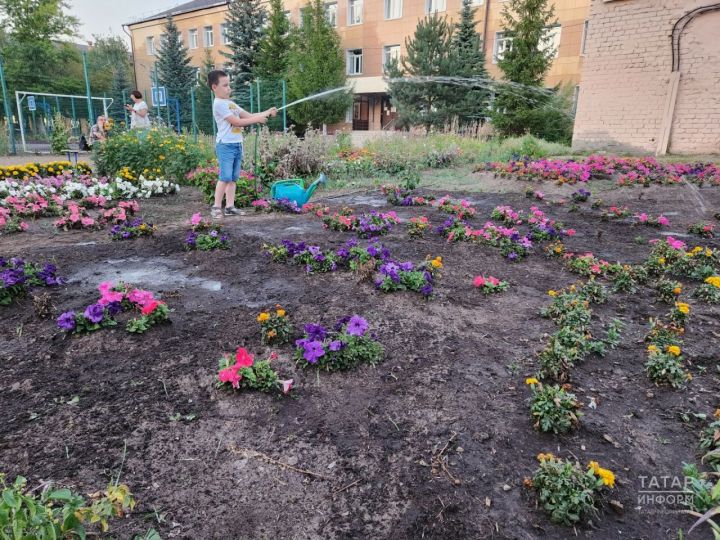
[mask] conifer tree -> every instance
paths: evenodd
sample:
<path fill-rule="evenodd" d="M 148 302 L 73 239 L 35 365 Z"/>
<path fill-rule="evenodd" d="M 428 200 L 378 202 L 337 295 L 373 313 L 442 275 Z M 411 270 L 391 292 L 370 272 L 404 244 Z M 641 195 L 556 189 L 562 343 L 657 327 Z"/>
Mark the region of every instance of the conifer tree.
<path fill-rule="evenodd" d="M 490 95 L 487 84 L 482 79 L 488 80 L 489 76 L 485 66 L 485 56 L 483 48 L 482 36 L 477 32 L 475 16 L 478 9 L 472 5 L 472 0 L 463 0 L 460 20 L 455 29 L 453 37 L 453 52 L 455 56 L 455 75 L 466 78 L 472 78 L 477 80 L 477 86 L 460 86 L 456 89 L 462 97 L 458 101 L 455 112 L 461 125 L 481 121 L 488 115 L 488 103 Z"/>
<path fill-rule="evenodd" d="M 494 105 L 492 117 L 494 126 L 504 136 L 515 136 L 529 133 L 551 140 L 567 140 L 572 127 L 572 121 L 564 111 L 555 107 L 552 94 L 543 88 L 545 77 L 552 64 L 556 52 L 550 43 L 549 28 L 556 24 L 554 8 L 547 0 L 509 0 L 503 9 L 502 18 L 505 35 L 513 40 L 511 46 L 497 62 L 503 72 L 505 81 L 513 83 L 499 89 Z"/>
<path fill-rule="evenodd" d="M 207 83 L 208 79 L 208 74 L 215 69 L 214 61 L 210 48 L 205 48 L 204 55 L 198 78 L 198 82 L 195 89 L 196 111 L 196 120 L 199 131 L 208 134 L 212 134 L 213 130 L 213 122 L 214 122 L 212 110 L 213 102 L 213 95 Z"/>
<path fill-rule="evenodd" d="M 175 98 L 179 100 L 183 128 L 188 127 L 191 122 L 190 90 L 195 84 L 195 71 L 190 65 L 190 59 L 187 48 L 183 45 L 180 33 L 172 17 L 168 17 L 167 22 L 164 28 L 165 34 L 158 53 L 157 63 L 158 81 L 160 85 L 165 87 L 169 98 Z"/>
<path fill-rule="evenodd" d="M 234 96 L 244 108 L 248 106 L 248 85 L 253 79 L 253 71 L 257 61 L 260 42 L 264 34 L 263 28 L 266 20 L 266 10 L 259 0 L 232 0 L 229 4 L 226 22 L 229 53 L 223 53 L 229 60 L 228 72 L 230 76 Z"/>
<path fill-rule="evenodd" d="M 303 20 L 300 27 L 293 29 L 292 48 L 288 69 L 288 97 L 290 101 L 303 98 L 319 92 L 345 86 L 346 70 L 344 54 L 340 44 L 340 38 L 335 29 L 328 22 L 325 13 L 325 8 L 322 0 L 311 0 L 303 11 Z M 318 101 L 311 101 L 293 106 L 289 111 L 291 118 L 300 125 L 311 125 L 315 127 L 340 121 L 345 115 L 352 102 L 352 96 L 346 92 L 338 92 Z"/>
<path fill-rule="evenodd" d="M 112 82 L 110 96 L 114 100 L 108 111 L 109 116 L 116 122 L 124 122 L 125 118 L 124 105 L 130 101 L 129 93 L 132 91 L 130 80 L 127 76 L 127 71 L 123 65 L 113 70 Z"/>
<path fill-rule="evenodd" d="M 270 12 L 268 29 L 260 43 L 255 72 L 258 78 L 268 80 L 281 80 L 286 77 L 290 50 L 290 23 L 284 11 L 283 0 L 270 0 Z"/>
<path fill-rule="evenodd" d="M 423 125 L 428 130 L 434 127 L 441 127 L 452 120 L 458 99 L 458 88 L 447 83 L 428 81 L 422 83 L 422 77 L 453 76 L 456 69 L 453 48 L 453 25 L 436 13 L 419 22 L 412 38 L 406 38 L 405 44 L 407 53 L 399 64 L 395 61 L 389 62 L 386 71 L 389 81 L 389 92 L 393 103 L 398 111 L 398 122 L 399 126 Z M 415 78 L 415 82 L 399 80 L 403 77 Z"/>

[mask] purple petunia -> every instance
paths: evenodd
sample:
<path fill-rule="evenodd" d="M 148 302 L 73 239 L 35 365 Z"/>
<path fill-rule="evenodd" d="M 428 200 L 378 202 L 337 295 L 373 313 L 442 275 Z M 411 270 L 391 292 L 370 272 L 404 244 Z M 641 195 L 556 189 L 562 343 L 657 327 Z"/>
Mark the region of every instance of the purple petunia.
<path fill-rule="evenodd" d="M 57 324 L 60 329 L 70 332 L 76 328 L 75 313 L 71 310 L 60 315 L 57 320 Z"/>
<path fill-rule="evenodd" d="M 335 352 L 341 350 L 343 347 L 343 342 L 339 340 L 335 340 L 330 342 L 328 346 L 329 350 Z"/>
<path fill-rule="evenodd" d="M 351 317 L 351 316 L 347 315 L 339 319 L 335 325 L 334 325 L 333 329 L 337 332 L 341 331 L 343 327 L 344 326 L 350 321 Z"/>
<path fill-rule="evenodd" d="M 353 315 L 347 325 L 346 331 L 348 335 L 356 336 L 360 336 L 364 335 L 368 328 L 368 322 L 363 318 L 357 315 Z"/>
<path fill-rule="evenodd" d="M 84 317 L 93 323 L 98 324 L 103 320 L 104 316 L 104 308 L 102 305 L 95 303 L 97 304 L 92 304 L 87 307 L 84 312 Z"/>
<path fill-rule="evenodd" d="M 321 342 L 319 341 L 310 341 L 304 345 L 304 349 L 303 358 L 312 364 L 315 364 L 320 357 L 324 356 L 325 351 Z"/>
<path fill-rule="evenodd" d="M 121 302 L 112 302 L 108 303 L 106 307 L 109 315 L 114 316 L 122 312 L 122 306 Z"/>
<path fill-rule="evenodd" d="M 430 283 L 426 283 L 419 291 L 424 297 L 428 297 L 432 295 L 433 293 L 433 287 Z"/>
<path fill-rule="evenodd" d="M 309 323 L 304 326 L 305 333 L 309 341 L 317 340 L 320 341 L 324 340 L 327 335 L 327 331 L 322 325 L 318 324 Z"/>

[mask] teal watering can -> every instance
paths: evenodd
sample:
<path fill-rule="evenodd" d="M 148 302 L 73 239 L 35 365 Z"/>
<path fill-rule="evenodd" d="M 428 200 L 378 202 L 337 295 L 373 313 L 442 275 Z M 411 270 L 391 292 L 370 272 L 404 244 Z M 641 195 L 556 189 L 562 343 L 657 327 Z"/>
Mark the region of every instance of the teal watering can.
<path fill-rule="evenodd" d="M 303 181 L 298 179 L 288 180 L 275 182 L 271 187 L 271 197 L 274 199 L 288 199 L 295 202 L 300 207 L 307 203 L 320 183 L 326 184 L 326 176 L 322 173 L 306 190 L 303 186 Z"/>

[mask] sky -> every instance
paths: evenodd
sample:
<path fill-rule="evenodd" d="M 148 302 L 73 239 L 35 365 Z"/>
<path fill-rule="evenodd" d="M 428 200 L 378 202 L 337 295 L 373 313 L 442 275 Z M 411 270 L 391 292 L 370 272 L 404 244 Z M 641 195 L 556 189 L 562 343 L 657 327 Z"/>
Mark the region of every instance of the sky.
<path fill-rule="evenodd" d="M 135 19 L 165 10 L 184 2 L 181 0 L 68 0 L 69 13 L 80 19 L 81 24 L 79 32 L 80 36 L 77 40 L 84 42 L 90 40 L 93 34 L 108 35 L 118 35 L 125 38 L 129 44 L 129 39 L 123 31 L 122 24 L 130 22 Z"/>

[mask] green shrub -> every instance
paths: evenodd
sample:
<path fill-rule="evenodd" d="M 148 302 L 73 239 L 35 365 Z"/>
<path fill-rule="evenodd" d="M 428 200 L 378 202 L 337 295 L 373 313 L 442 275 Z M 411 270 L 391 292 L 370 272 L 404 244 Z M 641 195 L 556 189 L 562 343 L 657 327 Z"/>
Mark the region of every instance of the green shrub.
<path fill-rule="evenodd" d="M 111 177 L 117 177 L 133 181 L 143 176 L 147 179 L 154 179 L 160 177 L 182 182 L 188 172 L 211 160 L 213 156 L 212 149 L 202 143 L 195 143 L 189 135 L 178 135 L 167 129 L 153 128 L 149 130 L 133 130 L 112 135 L 108 140 L 94 149 L 94 158 L 99 175 Z"/>
<path fill-rule="evenodd" d="M 199 167 L 189 172 L 185 177 L 185 182 L 199 188 L 205 199 L 209 204 L 214 201 L 215 188 L 219 178 L 219 168 L 216 166 L 207 166 L 205 167 Z M 256 181 L 252 174 L 242 170 L 241 177 L 236 183 L 235 205 L 241 207 L 249 207 L 253 201 L 258 199 L 262 193 L 262 188 L 256 187 Z"/>
<path fill-rule="evenodd" d="M 530 409 L 535 428 L 543 432 L 551 432 L 555 434 L 565 433 L 579 426 L 579 416 L 582 414 L 578 412 L 580 405 L 575 396 L 559 385 L 544 385 L 535 379 L 531 378 L 525 382 L 532 387 L 532 395 Z"/>
<path fill-rule="evenodd" d="M 51 142 L 51 149 L 54 154 L 60 154 L 68 148 L 70 133 L 64 118 L 60 112 L 57 112 L 53 117 L 53 128 Z"/>

